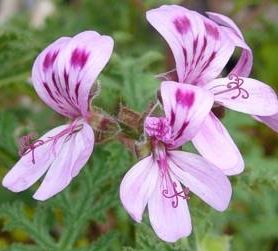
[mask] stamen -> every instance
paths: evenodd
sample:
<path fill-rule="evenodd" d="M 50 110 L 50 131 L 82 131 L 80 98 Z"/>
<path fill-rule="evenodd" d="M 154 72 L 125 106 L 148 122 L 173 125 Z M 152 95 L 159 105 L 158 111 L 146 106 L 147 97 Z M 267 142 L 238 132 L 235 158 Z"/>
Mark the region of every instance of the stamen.
<path fill-rule="evenodd" d="M 190 192 L 188 187 L 185 187 L 180 191 L 177 190 L 177 183 L 173 181 L 169 172 L 169 165 L 167 159 L 167 153 L 164 144 L 161 144 L 161 143 L 156 146 L 154 154 L 156 160 L 159 167 L 160 173 L 162 179 L 161 184 L 162 192 L 162 196 L 163 196 L 168 199 L 171 199 L 171 203 L 173 208 L 177 208 L 178 206 L 179 198 L 189 200 L 190 198 L 189 194 Z"/>
<path fill-rule="evenodd" d="M 239 97 L 241 95 L 242 98 L 244 99 L 248 99 L 250 95 L 249 94 L 247 90 L 242 87 L 243 83 L 244 85 L 244 80 L 235 74 L 231 74 L 227 77 L 232 81 L 225 85 L 219 85 L 215 86 L 210 89 L 211 90 L 215 89 L 219 87 L 226 87 L 227 89 L 214 93 L 214 95 L 218 95 L 229 92 L 234 90 L 238 90 L 238 91 L 237 95 L 231 97 L 231 99 L 235 99 Z"/>
<path fill-rule="evenodd" d="M 182 191 L 178 192 L 177 189 L 177 184 L 175 182 L 171 182 L 172 187 L 174 192 L 172 193 L 174 194 L 170 194 L 168 187 L 162 191 L 162 195 L 166 198 L 170 199 L 174 199 L 172 201 L 172 206 L 173 208 L 177 208 L 178 206 L 178 201 L 179 197 L 183 199 L 189 200 L 190 198 L 189 194 L 190 192 L 188 187 L 184 187 Z"/>
<path fill-rule="evenodd" d="M 58 135 L 48 137 L 48 139 L 44 140 L 38 139 L 40 140 L 34 140 L 35 136 L 37 135 L 33 132 L 20 138 L 19 141 L 19 150 L 18 152 L 20 157 L 24 156 L 30 153 L 31 151 L 32 157 L 32 163 L 35 164 L 35 149 L 43 145 L 52 141 L 53 141 L 53 151 L 55 155 L 55 146 L 58 140 L 62 137 L 66 135 L 65 142 L 69 140 L 71 136 L 79 131 L 83 128 L 83 124 L 76 124 L 75 121 L 71 124 L 65 129 L 57 134 Z"/>
<path fill-rule="evenodd" d="M 31 152 L 32 152 L 32 163 L 35 164 L 35 162 L 34 149 L 38 147 L 39 146 L 44 144 L 44 141 L 42 140 L 37 140 L 33 141 L 36 136 L 36 133 L 32 132 L 27 135 L 24 136 L 19 139 L 19 152 L 18 152 L 20 157 L 21 157 Z"/>

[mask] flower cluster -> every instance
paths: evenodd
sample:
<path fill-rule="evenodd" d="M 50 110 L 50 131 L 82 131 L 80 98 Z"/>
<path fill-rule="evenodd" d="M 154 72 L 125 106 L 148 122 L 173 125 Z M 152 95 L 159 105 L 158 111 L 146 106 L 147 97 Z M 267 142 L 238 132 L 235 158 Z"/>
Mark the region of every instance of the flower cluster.
<path fill-rule="evenodd" d="M 211 109 L 220 106 L 249 114 L 278 132 L 278 102 L 276 93 L 267 85 L 257 80 L 248 78 L 252 67 L 252 52 L 246 43 L 241 32 L 234 22 L 227 17 L 216 13 L 207 13 L 207 17 L 176 5 L 165 5 L 147 12 L 146 16 L 148 21 L 165 39 L 172 51 L 176 66 L 174 71 L 175 75 L 165 75 L 165 79 L 160 86 L 157 99 L 160 104 L 160 109 L 158 113 L 149 112 L 144 121 L 142 134 L 150 146 L 149 154 L 132 167 L 125 175 L 120 186 L 120 199 L 125 209 L 136 222 L 141 222 L 146 205 L 151 224 L 158 237 L 167 242 L 173 242 L 190 234 L 192 229 L 188 203 L 192 192 L 216 210 L 223 211 L 228 207 L 232 193 L 231 184 L 227 176 L 241 173 L 244 169 L 244 162 L 240 152 L 226 129 Z M 111 56 L 113 48 L 113 38 L 101 35 L 94 31 L 85 31 L 73 37 L 62 37 L 51 44 L 39 54 L 33 65 L 32 82 L 36 92 L 45 103 L 57 112 L 69 119 L 68 123 L 51 130 L 37 140 L 32 132 L 20 140 L 19 154 L 21 158 L 2 180 L 3 186 L 14 192 L 20 192 L 30 187 L 46 173 L 45 177 L 33 197 L 38 200 L 46 200 L 63 190 L 77 176 L 92 154 L 95 140 L 92 122 L 97 119 L 91 109 L 91 101 L 94 96 L 92 87 Z M 236 47 L 241 48 L 241 54 L 235 66 L 226 76 L 222 73 L 224 68 L 233 54 Z M 181 150 L 182 146 L 191 140 L 199 154 L 188 153 Z"/>
<path fill-rule="evenodd" d="M 146 15 L 148 21 L 163 37 L 170 47 L 174 56 L 176 65 L 176 78 L 166 76 L 168 81 L 161 83 L 160 91 L 164 117 L 147 117 L 144 126 L 146 136 L 150 138 L 152 149 L 151 155 L 141 160 L 125 175 L 120 188 L 120 198 L 125 208 L 133 219 L 139 223 L 142 219 L 142 215 L 147 204 L 151 225 L 158 236 L 164 241 L 173 242 L 191 233 L 191 222 L 187 202 L 190 190 L 212 207 L 219 211 L 225 210 L 228 206 L 232 192 L 230 183 L 227 176 L 241 173 L 244 168 L 244 162 L 239 151 L 228 132 L 211 110 L 214 106 L 222 106 L 251 115 L 278 131 L 278 103 L 276 93 L 268 86 L 260 81 L 248 78 L 252 65 L 252 52 L 244 40 L 243 35 L 233 21 L 222 15 L 214 13 L 207 13 L 208 17 L 203 16 L 180 6 L 172 5 L 162 7 L 148 11 Z M 237 46 L 243 50 L 237 63 L 227 77 L 221 79 L 220 75 Z M 201 155 L 183 152 L 178 149 L 190 140 Z"/>

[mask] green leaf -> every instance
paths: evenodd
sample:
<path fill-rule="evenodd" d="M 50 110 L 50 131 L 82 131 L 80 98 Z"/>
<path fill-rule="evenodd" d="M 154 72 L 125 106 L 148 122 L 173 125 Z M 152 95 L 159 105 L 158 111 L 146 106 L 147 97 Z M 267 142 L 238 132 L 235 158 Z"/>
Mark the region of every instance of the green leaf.
<path fill-rule="evenodd" d="M 231 238 L 227 236 L 223 236 L 207 235 L 202 241 L 200 245 L 200 251 L 229 251 L 230 249 L 230 240 Z"/>

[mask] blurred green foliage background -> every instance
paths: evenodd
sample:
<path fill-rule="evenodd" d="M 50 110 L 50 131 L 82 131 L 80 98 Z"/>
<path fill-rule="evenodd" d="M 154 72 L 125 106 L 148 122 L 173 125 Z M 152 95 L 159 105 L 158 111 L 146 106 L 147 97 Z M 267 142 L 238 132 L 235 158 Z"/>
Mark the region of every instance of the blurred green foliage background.
<path fill-rule="evenodd" d="M 194 196 L 189 202 L 194 228 L 191 236 L 171 245 L 164 243 L 157 238 L 150 227 L 146 216 L 143 224 L 135 224 L 121 206 L 118 194 L 119 184 L 124 174 L 136 161 L 135 157 L 119 143 L 115 141 L 96 146 L 94 153 L 85 168 L 69 187 L 57 196 L 43 203 L 33 200 L 32 195 L 37 186 L 19 194 L 14 194 L 0 187 L 0 250 L 19 251 L 107 251 L 139 251 L 143 250 L 172 251 L 278 251 L 278 142 L 277 135 L 265 126 L 243 114 L 226 111 L 223 121 L 238 145 L 245 159 L 246 169 L 242 175 L 231 178 L 233 185 L 233 197 L 229 209 L 223 213 L 219 213 L 210 208 Z M 201 12 L 205 10 L 220 12 L 229 16 L 238 23 L 254 53 L 254 65 L 252 76 L 271 85 L 277 90 L 278 86 L 278 73 L 277 69 L 278 47 L 277 1 L 240 0 L 230 1 L 213 0 L 209 1 L 149 0 L 53 0 L 51 15 L 43 21 L 33 17 L 39 11 L 31 5 L 41 1 L 20 1 L 20 5 L 15 12 L 0 25 L 0 179 L 18 160 L 17 141 L 20 136 L 35 130 L 39 135 L 64 122 L 64 119 L 43 104 L 36 94 L 29 81 L 32 64 L 35 57 L 47 44 L 59 37 L 73 35 L 81 31 L 90 29 L 113 36 L 116 44 L 112 60 L 100 78 L 102 92 L 95 100 L 95 104 L 103 108 L 111 114 L 116 115 L 118 111 L 120 102 L 142 113 L 147 107 L 148 103 L 154 100 L 159 83 L 155 78 L 156 74 L 172 69 L 172 56 L 166 44 L 145 20 L 145 10 L 164 4 L 178 3 Z"/>

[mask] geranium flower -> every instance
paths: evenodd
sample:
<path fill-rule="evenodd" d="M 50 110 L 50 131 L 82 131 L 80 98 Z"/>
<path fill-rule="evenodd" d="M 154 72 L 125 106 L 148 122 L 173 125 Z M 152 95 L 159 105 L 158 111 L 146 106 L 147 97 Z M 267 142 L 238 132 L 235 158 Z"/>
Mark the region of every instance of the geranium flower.
<path fill-rule="evenodd" d="M 246 78 L 250 73 L 252 66 L 252 52 L 245 42 L 241 32 L 232 20 L 225 16 L 219 14 L 208 12 L 208 18 L 196 12 L 188 10 L 180 6 L 173 5 L 169 6 L 166 5 L 159 8 L 148 11 L 146 15 L 149 22 L 162 35 L 169 45 L 173 53 L 175 59 L 178 82 L 183 83 L 197 85 L 209 90 L 214 94 L 215 106 L 219 105 L 227 107 L 234 110 L 252 115 L 267 124 L 275 130 L 278 130 L 277 126 L 278 122 L 278 103 L 276 93 L 267 85 L 257 80 Z M 223 170 L 226 175 L 233 175 L 242 172 L 244 167 L 244 163 L 240 153 L 226 129 L 211 111 L 205 121 L 200 131 L 192 140 L 195 147 L 203 156 Z M 220 74 L 232 55 L 236 47 L 242 48 L 242 53 L 237 63 L 230 73 L 227 78 L 217 78 Z"/>
<path fill-rule="evenodd" d="M 40 98 L 49 106 L 57 112 L 70 119 L 70 123 L 55 128 L 48 132 L 40 138 L 32 142 L 32 135 L 26 136 L 22 138 L 20 143 L 21 147 L 20 150 L 21 158 L 4 178 L 2 183 L 5 187 L 14 192 L 20 192 L 30 187 L 46 173 L 42 183 L 36 192 L 33 197 L 38 200 L 45 200 L 63 190 L 80 171 L 89 158 L 93 150 L 94 142 L 94 133 L 88 122 L 90 118 L 90 101 L 92 98 L 90 91 L 99 74 L 107 63 L 112 53 L 113 47 L 113 41 L 111 37 L 107 36 L 102 36 L 96 32 L 92 31 L 85 31 L 73 37 L 63 37 L 55 41 L 42 51 L 35 61 L 33 66 L 32 75 L 32 81 L 35 89 Z"/>
<path fill-rule="evenodd" d="M 135 221 L 141 222 L 144 210 L 147 205 L 151 225 L 158 236 L 163 240 L 169 242 L 174 242 L 183 237 L 188 236 L 191 232 L 191 220 L 186 200 L 189 200 L 189 191 L 191 191 L 212 207 L 219 211 L 224 211 L 228 206 L 232 192 L 230 183 L 228 179 L 223 173 L 211 163 L 202 157 L 198 155 L 177 150 L 186 142 L 192 139 L 198 131 L 209 112 L 213 104 L 213 95 L 204 89 L 194 86 L 170 82 L 163 82 L 161 86 L 161 95 L 165 116 L 159 117 L 147 117 L 144 124 L 145 131 L 150 139 L 152 147 L 152 151 L 151 155 L 141 160 L 131 168 L 123 178 L 120 188 L 120 196 L 123 206 Z"/>

